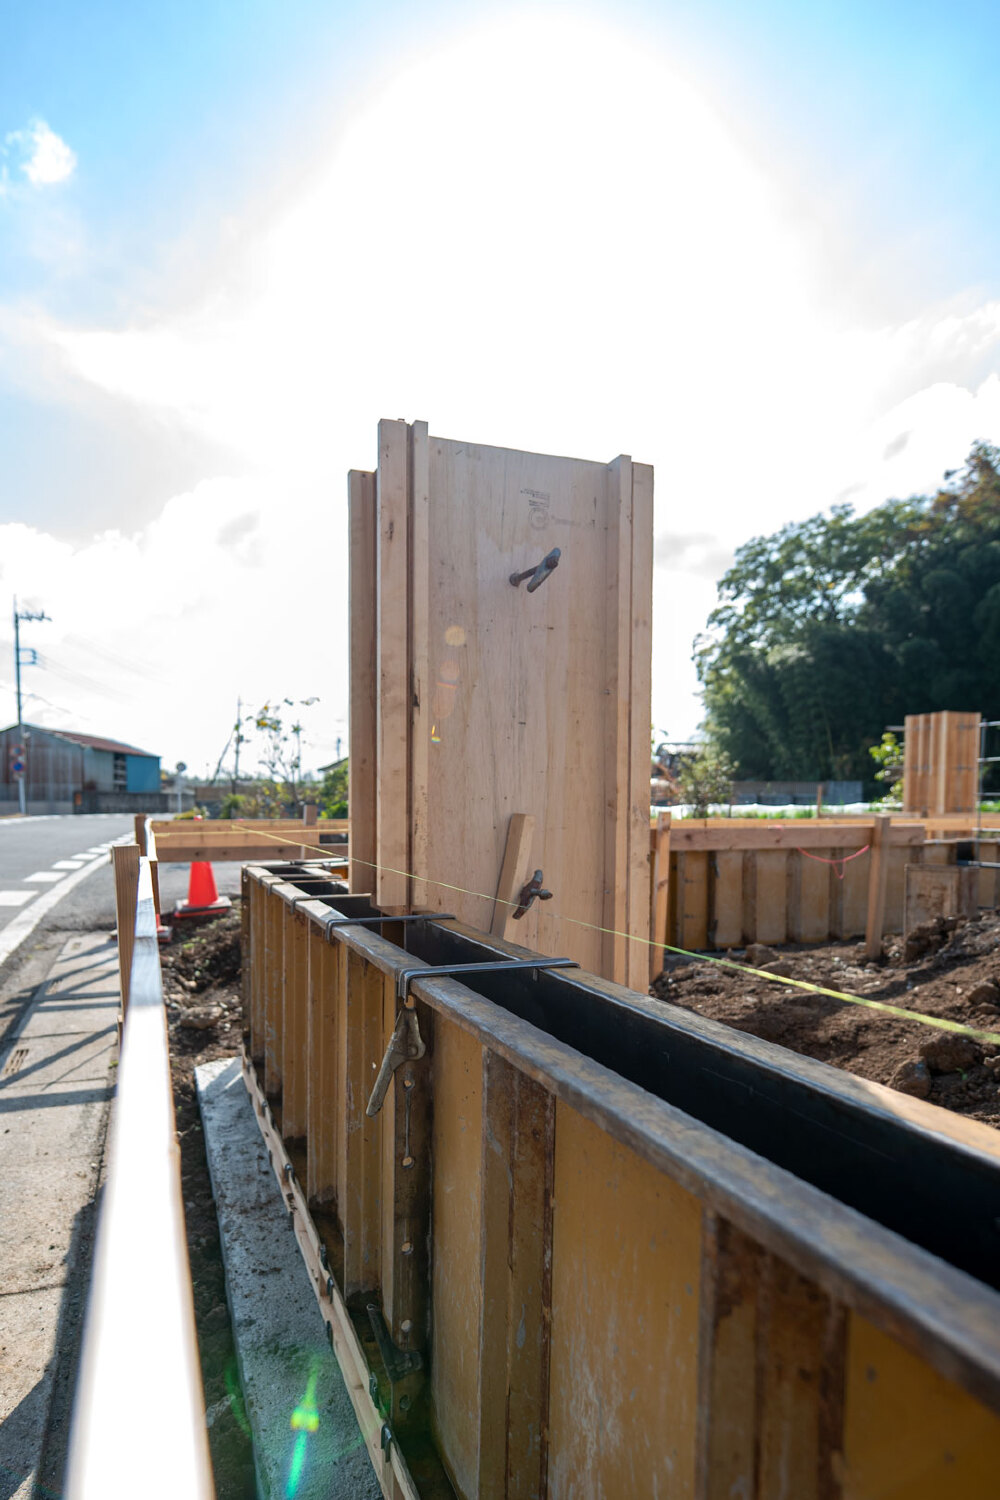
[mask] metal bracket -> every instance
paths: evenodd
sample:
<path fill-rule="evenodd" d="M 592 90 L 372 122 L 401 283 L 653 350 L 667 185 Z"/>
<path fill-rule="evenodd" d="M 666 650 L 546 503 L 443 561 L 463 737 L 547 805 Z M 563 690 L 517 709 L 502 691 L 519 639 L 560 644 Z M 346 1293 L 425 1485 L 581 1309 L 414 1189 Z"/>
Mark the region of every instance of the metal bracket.
<path fill-rule="evenodd" d="M 536 869 L 531 880 L 524 885 L 519 895 L 519 905 L 512 915 L 514 920 L 521 919 L 527 912 L 536 898 L 543 901 L 552 899 L 553 893 L 542 887 L 543 873 L 541 869 Z"/>
<path fill-rule="evenodd" d="M 414 968 L 404 969 L 397 974 L 396 985 L 397 999 L 405 1005 L 409 1004 L 409 989 L 414 980 L 456 976 L 464 974 L 481 974 L 517 970 L 547 970 L 561 968 L 580 968 L 579 963 L 567 958 L 543 959 L 531 958 L 527 959 L 501 960 Z"/>
<path fill-rule="evenodd" d="M 399 1013 L 374 1084 L 366 1109 L 366 1115 L 371 1118 L 378 1114 L 384 1103 L 393 1073 L 405 1062 L 417 1060 L 426 1054 L 426 1046 L 421 1035 L 415 1009 L 403 1008 Z"/>
<path fill-rule="evenodd" d="M 378 1350 L 390 1384 L 391 1402 L 390 1416 L 394 1422 L 404 1424 L 425 1382 L 424 1359 L 418 1350 L 402 1350 L 392 1340 L 380 1307 L 375 1303 L 367 1303 L 367 1311 Z M 383 1434 L 388 1430 L 383 1426 Z"/>
<path fill-rule="evenodd" d="M 561 548 L 555 547 L 534 567 L 519 573 L 512 573 L 509 577 L 510 585 L 519 586 L 521 582 L 528 580 L 527 587 L 527 592 L 533 592 L 548 578 L 558 565 L 561 555 Z"/>
<path fill-rule="evenodd" d="M 332 930 L 339 927 L 352 925 L 359 926 L 369 926 L 389 922 L 405 923 L 423 921 L 458 920 L 452 913 L 436 913 L 408 914 L 396 916 L 385 915 L 361 917 L 346 916 L 336 912 L 324 921 L 324 932 L 328 939 Z"/>

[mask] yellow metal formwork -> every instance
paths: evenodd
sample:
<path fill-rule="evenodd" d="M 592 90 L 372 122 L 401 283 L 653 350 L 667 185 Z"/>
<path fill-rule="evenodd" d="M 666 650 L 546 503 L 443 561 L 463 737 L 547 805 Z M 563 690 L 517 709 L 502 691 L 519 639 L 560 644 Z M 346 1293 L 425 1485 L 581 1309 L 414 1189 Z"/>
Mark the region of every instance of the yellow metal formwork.
<path fill-rule="evenodd" d="M 451 977 L 416 978 L 410 996 L 427 1053 L 396 1068 L 382 1110 L 370 1117 L 365 1106 L 398 1017 L 397 975 L 421 962 L 398 946 L 403 927 L 329 926 L 339 900 L 294 870 L 246 870 L 248 1082 L 371 1456 L 387 1496 L 646 1500 L 994 1500 L 1000 1485 L 1000 1294 Z M 890 1095 L 797 1059 L 834 1119 L 838 1097 L 868 1100 L 884 1124 L 894 1110 Z M 945 1122 L 957 1148 L 1000 1176 L 1000 1159 L 987 1129 Z M 653 1001 L 583 976 L 611 1005 L 655 1009 Z M 924 1130 L 935 1117 L 907 1100 L 900 1128 Z M 499 957 L 525 956 L 511 945 L 470 933 Z M 750 1039 L 735 1039 L 752 1061 L 778 1051 Z M 293 1086 L 295 1135 L 284 1126 L 289 1078 Z"/>

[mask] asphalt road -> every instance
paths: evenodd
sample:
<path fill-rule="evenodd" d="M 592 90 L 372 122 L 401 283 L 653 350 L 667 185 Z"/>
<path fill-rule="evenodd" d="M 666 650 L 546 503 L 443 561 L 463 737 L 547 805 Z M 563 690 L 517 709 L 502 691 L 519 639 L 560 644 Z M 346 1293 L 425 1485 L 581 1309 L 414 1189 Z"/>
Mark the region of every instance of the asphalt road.
<path fill-rule="evenodd" d="M 108 850 L 114 841 L 132 841 L 134 824 L 131 814 L 0 819 L 0 1046 L 71 933 L 113 931 L 115 924 L 114 886 Z M 166 922 L 176 902 L 186 896 L 190 868 L 188 864 L 159 865 L 161 905 Z M 220 895 L 238 895 L 240 887 L 240 864 L 233 863 L 213 866 Z"/>

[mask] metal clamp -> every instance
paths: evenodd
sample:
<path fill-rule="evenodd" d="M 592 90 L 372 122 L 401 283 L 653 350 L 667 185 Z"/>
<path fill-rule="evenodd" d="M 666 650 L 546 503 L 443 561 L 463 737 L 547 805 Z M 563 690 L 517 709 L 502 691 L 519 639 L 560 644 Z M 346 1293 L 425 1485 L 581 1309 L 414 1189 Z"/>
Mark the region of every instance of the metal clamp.
<path fill-rule="evenodd" d="M 375 1081 L 366 1109 L 366 1116 L 375 1117 L 383 1106 L 393 1074 L 405 1062 L 417 1060 L 426 1054 L 426 1046 L 421 1035 L 415 1009 L 405 1007 L 399 1013 Z"/>
<path fill-rule="evenodd" d="M 369 1302 L 366 1308 L 375 1340 L 390 1385 L 390 1405 L 388 1413 L 392 1420 L 403 1425 L 413 1418 L 414 1403 L 420 1394 L 426 1378 L 424 1359 L 420 1351 L 401 1349 L 392 1339 L 381 1309 L 377 1303 Z M 387 1422 L 382 1428 L 383 1451 L 387 1451 L 388 1445 L 392 1440 L 392 1430 Z M 375 1389 L 372 1397 L 383 1411 L 379 1401 L 377 1379 L 373 1378 Z"/>
<path fill-rule="evenodd" d="M 553 893 L 542 886 L 543 874 L 541 868 L 534 871 L 533 878 L 523 886 L 518 898 L 519 903 L 512 915 L 515 920 L 523 918 L 536 898 L 543 901 L 552 899 Z"/>
<path fill-rule="evenodd" d="M 397 999 L 406 1007 L 410 1004 L 409 989 L 414 980 L 457 976 L 464 974 L 482 974 L 518 970 L 548 970 L 562 968 L 580 968 L 579 962 L 566 958 L 542 959 L 530 958 L 466 963 L 440 966 L 425 966 L 401 970 L 397 975 L 396 984 Z"/>
<path fill-rule="evenodd" d="M 527 579 L 527 592 L 534 592 L 548 578 L 558 565 L 561 555 L 560 547 L 554 547 L 536 566 L 519 573 L 512 573 L 509 578 L 510 585 L 518 586 Z"/>

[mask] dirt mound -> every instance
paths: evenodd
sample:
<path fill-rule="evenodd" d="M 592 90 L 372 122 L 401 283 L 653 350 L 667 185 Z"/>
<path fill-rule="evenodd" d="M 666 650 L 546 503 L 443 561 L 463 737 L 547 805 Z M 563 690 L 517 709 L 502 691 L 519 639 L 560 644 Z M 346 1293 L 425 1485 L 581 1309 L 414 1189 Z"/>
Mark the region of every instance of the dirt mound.
<path fill-rule="evenodd" d="M 711 962 L 673 957 L 652 987 L 653 996 L 788 1048 L 1000 1127 L 1000 1044 L 970 1039 L 861 1006 L 804 991 Z M 867 961 L 863 946 L 851 941 L 808 948 L 798 945 L 781 948 L 779 964 L 767 964 L 772 972 L 913 1012 L 941 1018 L 1000 1035 L 1000 913 L 991 912 L 969 922 L 950 918 L 927 924 L 905 945 L 902 938 L 887 939 L 881 963 Z M 735 949 L 727 956 L 744 963 L 745 953 Z"/>

